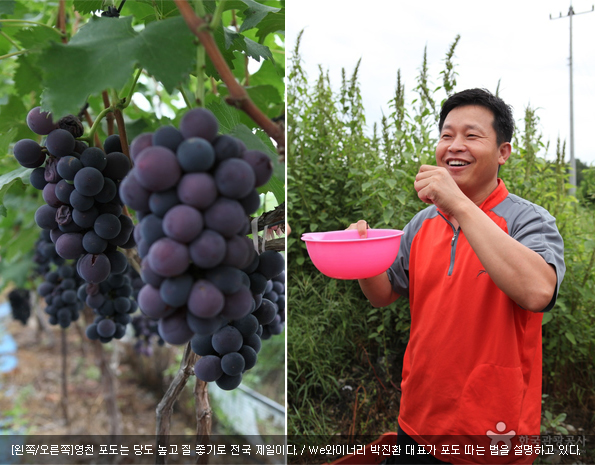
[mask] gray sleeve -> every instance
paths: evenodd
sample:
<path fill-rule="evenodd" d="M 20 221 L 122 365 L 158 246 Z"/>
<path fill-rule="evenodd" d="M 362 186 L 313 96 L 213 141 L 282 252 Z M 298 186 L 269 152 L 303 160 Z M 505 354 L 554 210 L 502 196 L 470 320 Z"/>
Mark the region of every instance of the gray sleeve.
<path fill-rule="evenodd" d="M 498 206 L 495 210 L 503 206 L 503 211 L 497 214 L 503 213 L 509 227 L 509 235 L 525 246 L 539 254 L 546 262 L 555 268 L 557 279 L 556 288 L 552 300 L 543 311 L 550 311 L 555 304 L 560 286 L 565 275 L 564 246 L 563 240 L 557 228 L 555 218 L 547 212 L 544 208 L 521 199 L 516 200 L 509 195 L 509 199 Z"/>
<path fill-rule="evenodd" d="M 421 227 L 424 220 L 433 217 L 437 215 L 437 210 L 435 206 L 430 206 L 415 215 L 413 219 L 407 224 L 403 230 L 404 233 L 401 238 L 398 254 L 394 262 L 387 271 L 388 277 L 394 291 L 401 296 L 409 296 L 409 262 L 411 245 L 415 236 Z"/>

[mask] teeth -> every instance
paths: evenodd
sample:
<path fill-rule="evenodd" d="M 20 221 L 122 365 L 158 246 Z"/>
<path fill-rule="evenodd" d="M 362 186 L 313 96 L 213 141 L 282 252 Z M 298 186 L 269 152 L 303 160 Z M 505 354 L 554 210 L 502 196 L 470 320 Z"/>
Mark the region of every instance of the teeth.
<path fill-rule="evenodd" d="M 449 166 L 465 166 L 469 164 L 470 163 L 458 160 L 453 160 L 449 162 Z"/>

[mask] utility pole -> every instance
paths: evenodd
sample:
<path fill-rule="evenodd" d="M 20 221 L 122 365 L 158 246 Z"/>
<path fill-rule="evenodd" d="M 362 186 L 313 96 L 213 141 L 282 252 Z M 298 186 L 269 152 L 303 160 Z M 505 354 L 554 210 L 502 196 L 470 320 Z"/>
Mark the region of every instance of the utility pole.
<path fill-rule="evenodd" d="M 570 183 L 573 187 L 569 191 L 570 195 L 575 195 L 577 182 L 576 177 L 576 163 L 574 155 L 574 118 L 573 95 L 573 52 L 572 39 L 573 35 L 572 30 L 572 19 L 574 15 L 589 13 L 595 11 L 595 5 L 592 6 L 592 10 L 578 13 L 575 13 L 571 3 L 567 16 L 563 16 L 561 12 L 557 18 L 552 18 L 550 13 L 550 20 L 553 20 L 568 17 L 570 25 L 570 53 L 569 57 L 570 81 L 570 139 L 569 143 L 570 151 Z"/>

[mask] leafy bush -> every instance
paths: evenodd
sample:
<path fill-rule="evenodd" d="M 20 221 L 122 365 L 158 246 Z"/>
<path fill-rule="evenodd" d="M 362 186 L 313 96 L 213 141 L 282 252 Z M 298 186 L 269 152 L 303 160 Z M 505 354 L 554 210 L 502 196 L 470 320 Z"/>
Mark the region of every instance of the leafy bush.
<path fill-rule="evenodd" d="M 359 62 L 349 80 L 344 72 L 338 92 L 334 92 L 327 73 L 321 68 L 316 82 L 311 86 L 303 69 L 299 51 L 300 35 L 292 55 L 288 78 L 288 221 L 293 231 L 288 239 L 290 312 L 288 330 L 288 377 L 289 433 L 339 433 L 341 417 L 350 422 L 351 407 L 344 404 L 340 380 L 353 375 L 362 358 L 362 351 L 371 355 L 375 365 L 385 367 L 377 384 L 400 384 L 399 363 L 390 364 L 391 359 L 401 361 L 408 340 L 410 320 L 408 299 L 400 299 L 384 309 L 372 309 L 356 282 L 331 280 L 321 275 L 312 265 L 300 236 L 305 232 L 343 229 L 359 219 L 366 219 L 372 228 L 403 228 L 415 213 L 426 207 L 417 197 L 412 183 L 422 163 L 433 164 L 440 102 L 456 91 L 456 74 L 453 61 L 458 35 L 447 51 L 441 86 L 432 90 L 425 53 L 412 100 L 407 103 L 404 88 L 398 74 L 395 94 L 389 102 L 391 111 L 369 135 L 363 131 L 366 125 L 358 80 Z M 539 119 L 534 109 L 527 107 L 513 143 L 513 154 L 500 173 L 510 191 L 547 208 L 557 219 L 558 227 L 564 239 L 567 270 L 556 307 L 544 317 L 544 388 L 558 403 L 571 406 L 581 402 L 592 410 L 595 397 L 592 363 L 595 349 L 595 328 L 589 323 L 595 319 L 595 251 L 593 205 L 580 206 L 568 193 L 564 146 L 558 141 L 554 161 L 549 161 L 548 148 L 539 133 Z M 332 419 L 327 412 L 334 407 L 338 413 Z"/>

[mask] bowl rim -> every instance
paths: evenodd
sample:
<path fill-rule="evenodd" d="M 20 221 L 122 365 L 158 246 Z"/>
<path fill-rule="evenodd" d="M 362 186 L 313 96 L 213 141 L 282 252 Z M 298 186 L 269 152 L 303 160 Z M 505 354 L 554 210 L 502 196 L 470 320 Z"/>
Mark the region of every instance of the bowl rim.
<path fill-rule="evenodd" d="M 375 237 L 340 239 L 321 239 L 319 236 L 323 234 L 338 232 L 349 231 L 347 230 L 324 231 L 318 232 L 302 233 L 301 240 L 305 242 L 328 243 L 340 243 L 359 242 L 363 241 L 366 242 L 390 239 L 400 237 L 405 233 L 401 230 L 391 229 L 369 229 L 371 230 L 388 232 L 388 234 L 379 237 Z"/>

